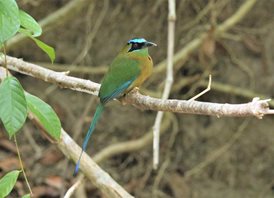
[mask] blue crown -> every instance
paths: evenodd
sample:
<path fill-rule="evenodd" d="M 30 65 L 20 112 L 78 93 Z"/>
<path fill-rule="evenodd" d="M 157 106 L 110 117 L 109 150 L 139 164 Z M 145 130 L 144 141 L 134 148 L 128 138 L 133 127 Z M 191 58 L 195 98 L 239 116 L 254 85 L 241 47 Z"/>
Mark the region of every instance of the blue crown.
<path fill-rule="evenodd" d="M 130 40 L 129 39 L 128 43 L 143 43 L 147 42 L 147 40 L 143 38 L 134 38 Z"/>

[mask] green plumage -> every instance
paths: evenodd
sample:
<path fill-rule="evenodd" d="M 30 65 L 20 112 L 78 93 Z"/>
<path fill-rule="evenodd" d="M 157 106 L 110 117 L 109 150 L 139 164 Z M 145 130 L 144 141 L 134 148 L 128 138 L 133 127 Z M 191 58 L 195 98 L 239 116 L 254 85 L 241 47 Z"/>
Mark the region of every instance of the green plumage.
<path fill-rule="evenodd" d="M 120 97 L 129 91 L 133 88 L 140 85 L 151 75 L 153 64 L 151 59 L 148 53 L 148 47 L 157 45 L 142 38 L 135 38 L 128 41 L 128 42 L 113 61 L 103 79 L 99 92 L 100 103 L 98 104 L 96 109 L 95 114 L 91 123 L 88 131 L 84 139 L 80 156 L 75 168 L 74 175 L 78 173 L 80 166 L 80 161 L 83 153 L 86 149 L 91 135 L 95 128 L 96 124 L 100 117 L 106 103 L 113 99 Z"/>
<path fill-rule="evenodd" d="M 137 78 L 141 71 L 140 67 L 138 65 L 138 61 L 131 59 L 126 58 L 128 57 L 117 57 L 113 62 L 110 67 L 104 78 L 103 78 L 99 93 L 99 97 L 101 102 L 105 104 L 104 99 L 112 96 L 113 93 L 121 88 L 126 82 L 135 80 Z"/>

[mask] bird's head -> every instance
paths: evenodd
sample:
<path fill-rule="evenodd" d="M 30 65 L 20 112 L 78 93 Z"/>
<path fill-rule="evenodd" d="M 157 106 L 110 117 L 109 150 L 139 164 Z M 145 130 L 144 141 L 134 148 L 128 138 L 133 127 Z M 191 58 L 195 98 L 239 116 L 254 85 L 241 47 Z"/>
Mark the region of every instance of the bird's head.
<path fill-rule="evenodd" d="M 123 50 L 124 53 L 135 53 L 139 54 L 146 53 L 148 52 L 147 48 L 151 46 L 158 46 L 155 43 L 147 41 L 146 39 L 142 38 L 132 38 L 134 39 L 130 39 L 127 43 Z"/>

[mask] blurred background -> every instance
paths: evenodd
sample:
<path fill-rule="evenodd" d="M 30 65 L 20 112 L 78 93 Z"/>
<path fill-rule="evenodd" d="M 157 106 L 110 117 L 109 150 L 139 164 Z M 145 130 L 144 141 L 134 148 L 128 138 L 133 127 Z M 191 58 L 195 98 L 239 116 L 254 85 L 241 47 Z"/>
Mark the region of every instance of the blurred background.
<path fill-rule="evenodd" d="M 274 197 L 274 150 L 273 117 L 267 115 L 261 120 L 254 118 L 234 118 L 166 113 L 163 120 L 160 148 L 160 166 L 158 171 L 152 170 L 152 139 L 142 139 L 143 145 L 130 152 L 125 151 L 101 159 L 98 164 L 130 193 L 134 196 L 144 198 L 153 197 L 166 198 L 201 197 L 206 198 L 229 197 L 233 198 L 254 197 Z M 235 14 L 240 7 L 249 1 L 237 0 L 176 0 L 175 54 L 186 48 L 190 42 L 206 34 L 206 38 L 199 47 L 190 51 L 187 57 L 176 62 L 174 69 L 174 83 L 169 97 L 175 99 L 188 99 L 202 91 L 207 85 L 208 75 L 213 74 L 212 90 L 197 100 L 224 103 L 247 103 L 255 97 L 274 98 L 274 52 L 274 0 L 258 0 L 252 8 L 237 23 L 217 37 L 212 34 L 218 26 Z M 161 98 L 165 80 L 165 63 L 167 49 L 168 1 L 164 0 L 147 1 L 143 0 L 76 0 L 18 0 L 19 7 L 26 11 L 43 24 L 43 34 L 40 39 L 56 49 L 56 62 L 52 64 L 43 52 L 30 40 L 14 40 L 8 43 L 8 54 L 47 67 L 56 71 L 71 71 L 70 75 L 90 80 L 99 83 L 108 66 L 126 42 L 132 37 L 143 37 L 150 41 L 157 43 L 158 47 L 149 49 L 156 68 L 154 73 L 141 90 L 145 94 Z M 33 190 L 37 197 L 51 198 L 62 197 L 66 191 L 76 180 L 73 176 L 74 163 L 68 160 L 31 122 L 27 122 L 18 136 L 18 140 L 27 174 Z M 25 75 L 14 73 L 20 80 L 25 90 L 43 99 L 54 108 L 61 120 L 63 127 L 80 145 L 88 128 L 98 101 L 96 96 L 61 88 Z M 124 142 L 146 137 L 151 131 L 157 111 L 142 111 L 130 105 L 124 106 L 114 100 L 108 105 L 93 135 L 87 151 L 91 157 L 100 155 L 100 151 L 116 143 Z M 9 140 L 5 133 L 0 133 L 0 167 L 3 173 L 20 167 L 13 142 Z M 101 193 L 87 180 L 76 192 L 75 197 L 104 197 Z M 11 196 L 18 197 L 28 191 L 22 177 Z M 62 10 L 66 13 L 51 21 L 49 19 Z"/>

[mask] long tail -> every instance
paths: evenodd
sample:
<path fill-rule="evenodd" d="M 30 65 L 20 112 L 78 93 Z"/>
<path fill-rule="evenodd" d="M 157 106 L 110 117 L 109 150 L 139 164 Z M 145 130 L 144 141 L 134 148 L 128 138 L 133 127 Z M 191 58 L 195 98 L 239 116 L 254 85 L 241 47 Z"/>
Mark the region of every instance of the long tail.
<path fill-rule="evenodd" d="M 100 117 L 100 116 L 104 109 L 104 106 L 101 102 L 96 108 L 96 109 L 93 119 L 91 123 L 88 131 L 83 142 L 82 146 L 82 150 L 76 165 L 74 172 L 74 176 L 77 175 L 78 172 L 80 167 L 80 162 L 83 152 L 87 150 L 86 149 L 87 145 L 92 133 L 94 130 L 96 126 L 96 124 L 98 120 Z"/>

